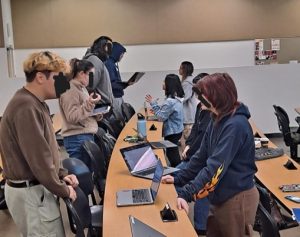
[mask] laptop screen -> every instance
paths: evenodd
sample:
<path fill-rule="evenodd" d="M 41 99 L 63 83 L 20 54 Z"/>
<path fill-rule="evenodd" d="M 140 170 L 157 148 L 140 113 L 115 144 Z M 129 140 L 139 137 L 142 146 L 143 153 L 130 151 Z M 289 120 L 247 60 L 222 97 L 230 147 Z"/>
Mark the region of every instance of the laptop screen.
<path fill-rule="evenodd" d="M 124 158 L 127 165 L 131 172 L 135 172 L 147 169 L 153 167 L 155 167 L 157 163 L 157 159 L 151 147 L 148 144 L 143 146 L 130 147 L 129 149 L 124 148 L 126 149 L 121 150 L 121 152 Z"/>
<path fill-rule="evenodd" d="M 161 181 L 163 175 L 164 169 L 160 159 L 157 162 L 157 164 L 152 181 L 151 187 L 150 189 L 153 199 L 154 200 L 155 200 Z"/>

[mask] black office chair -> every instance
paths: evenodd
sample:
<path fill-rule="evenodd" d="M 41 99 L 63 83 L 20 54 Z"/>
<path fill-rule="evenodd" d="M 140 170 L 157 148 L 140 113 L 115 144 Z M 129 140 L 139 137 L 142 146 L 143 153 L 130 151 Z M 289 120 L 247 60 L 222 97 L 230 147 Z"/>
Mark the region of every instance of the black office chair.
<path fill-rule="evenodd" d="M 128 103 L 124 102 L 125 103 L 122 103 L 121 107 L 123 116 L 125 120 L 125 122 L 128 122 L 130 119 L 135 113 L 135 111 L 133 107 Z"/>
<path fill-rule="evenodd" d="M 78 237 L 87 237 L 84 233 L 84 229 L 88 228 L 87 236 L 90 237 L 102 236 L 103 218 L 103 205 L 96 205 L 90 206 L 87 198 L 84 192 L 78 187 L 75 189 L 77 197 L 73 203 L 69 198 L 63 198 L 66 205 L 69 221 L 71 231 Z"/>
<path fill-rule="evenodd" d="M 104 195 L 106 179 L 107 171 L 107 165 L 103 154 L 98 146 L 95 142 L 91 141 L 85 141 L 82 145 L 82 146 L 84 150 L 88 155 L 90 159 L 91 163 L 91 167 L 93 174 L 93 178 L 94 184 L 99 192 L 99 196 L 102 198 L 102 202 L 104 199 Z"/>
<path fill-rule="evenodd" d="M 259 203 L 257 211 L 257 215 L 260 220 L 261 224 L 260 236 L 263 237 L 280 237 L 279 229 L 278 228 L 274 220 L 269 213 L 263 206 L 261 203 Z"/>
<path fill-rule="evenodd" d="M 77 178 L 79 182 L 79 186 L 86 195 L 91 198 L 93 204 L 96 205 L 96 199 L 94 193 L 94 184 L 91 171 L 89 169 L 84 163 L 84 162 L 78 159 L 74 158 L 67 158 L 62 161 L 62 163 L 63 167 L 68 170 L 69 175 L 70 174 L 74 174 Z"/>
<path fill-rule="evenodd" d="M 108 119 L 103 119 L 100 121 L 98 121 L 98 126 L 102 128 L 107 132 L 112 135 L 116 140 L 124 127 L 125 125 L 125 123 L 124 122 L 118 119 L 112 118 L 106 118 Z"/>
<path fill-rule="evenodd" d="M 291 158 L 295 160 L 295 161 L 299 161 L 298 155 L 298 144 L 300 144 L 300 133 L 296 133 L 299 128 L 291 129 L 290 124 L 289 118 L 286 112 L 283 108 L 279 106 L 273 105 L 273 106 L 275 110 L 275 114 L 277 118 L 279 129 L 282 133 L 284 141 L 286 146 L 290 147 L 290 152 Z"/>
<path fill-rule="evenodd" d="M 108 167 L 112 153 L 116 140 L 109 134 L 105 132 L 102 128 L 98 128 L 98 130 L 94 137 L 95 138 L 95 142 L 99 147 L 102 152 L 105 159 L 106 167 L 108 170 Z"/>
<path fill-rule="evenodd" d="M 260 203 L 269 214 L 274 221 L 277 226 L 279 230 L 282 230 L 295 227 L 299 225 L 297 221 L 293 220 L 291 216 L 283 215 L 285 214 L 281 213 L 280 209 L 275 200 L 271 197 L 269 192 L 258 184 L 256 184 L 256 186 L 259 192 L 260 198 Z"/>

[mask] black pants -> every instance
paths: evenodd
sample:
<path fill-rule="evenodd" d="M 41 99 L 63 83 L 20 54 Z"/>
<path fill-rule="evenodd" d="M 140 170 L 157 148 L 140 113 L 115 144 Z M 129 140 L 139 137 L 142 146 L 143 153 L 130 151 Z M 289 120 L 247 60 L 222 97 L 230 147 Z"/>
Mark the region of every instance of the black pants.
<path fill-rule="evenodd" d="M 181 162 L 181 158 L 179 152 L 178 147 L 174 147 L 172 148 L 167 148 L 166 150 L 166 154 L 171 166 L 174 167 L 175 167 Z M 181 133 L 174 134 L 166 136 L 164 138 L 169 141 L 177 145 L 182 135 L 182 131 Z"/>

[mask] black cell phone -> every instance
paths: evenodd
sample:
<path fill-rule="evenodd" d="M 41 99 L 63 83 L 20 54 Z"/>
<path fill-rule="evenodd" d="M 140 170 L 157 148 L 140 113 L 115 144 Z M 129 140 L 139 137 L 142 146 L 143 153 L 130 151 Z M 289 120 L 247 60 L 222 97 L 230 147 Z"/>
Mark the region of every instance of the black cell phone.
<path fill-rule="evenodd" d="M 291 195 L 287 195 L 286 197 L 285 195 L 285 198 L 292 201 L 296 203 L 300 203 L 300 197 Z"/>
<path fill-rule="evenodd" d="M 193 86 L 192 89 L 198 96 L 198 98 L 202 104 L 208 108 L 208 109 L 211 108 L 211 104 L 203 97 L 201 92 L 197 87 Z"/>
<path fill-rule="evenodd" d="M 171 209 L 170 205 L 167 203 L 163 209 L 163 210 L 160 211 L 161 218 L 163 222 L 174 222 L 178 221 L 178 219 L 177 215 L 175 211 Z"/>

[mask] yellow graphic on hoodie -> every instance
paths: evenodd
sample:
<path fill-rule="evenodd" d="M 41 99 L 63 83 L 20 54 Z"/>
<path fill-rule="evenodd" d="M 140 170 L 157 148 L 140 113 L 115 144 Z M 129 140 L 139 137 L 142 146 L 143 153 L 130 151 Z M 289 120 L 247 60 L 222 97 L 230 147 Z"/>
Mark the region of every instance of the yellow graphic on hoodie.
<path fill-rule="evenodd" d="M 219 180 L 219 176 L 220 176 L 224 168 L 224 164 L 222 164 L 217 170 L 215 174 L 212 178 L 210 182 L 206 183 L 204 187 L 196 194 L 194 194 L 194 200 L 198 199 L 203 198 L 209 195 L 209 191 L 210 192 L 214 191 L 215 187 L 217 184 Z"/>

